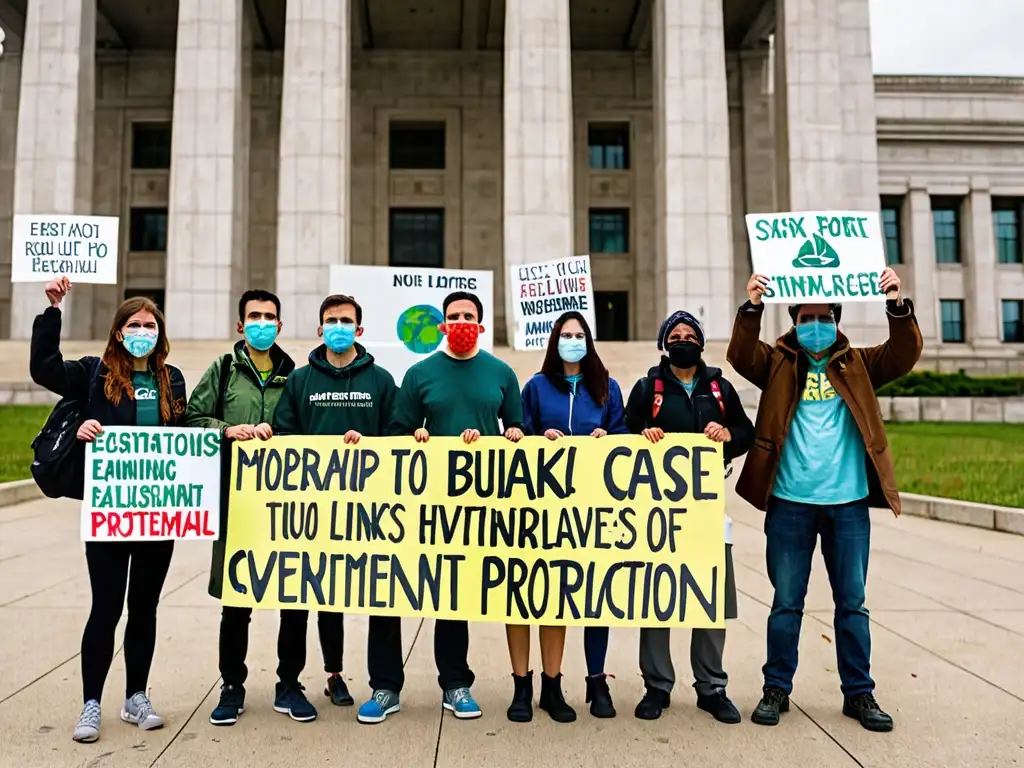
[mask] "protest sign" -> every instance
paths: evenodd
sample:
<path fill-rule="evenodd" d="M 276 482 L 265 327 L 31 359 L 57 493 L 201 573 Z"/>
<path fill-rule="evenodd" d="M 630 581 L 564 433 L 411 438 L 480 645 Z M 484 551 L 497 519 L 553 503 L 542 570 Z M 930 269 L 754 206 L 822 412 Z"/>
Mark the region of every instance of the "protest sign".
<path fill-rule="evenodd" d="M 554 322 L 566 311 L 574 310 L 583 314 L 596 338 L 593 291 L 589 254 L 573 257 L 529 264 L 510 265 L 510 287 L 515 321 L 514 346 L 515 350 L 540 349 L 546 347 Z"/>
<path fill-rule="evenodd" d="M 86 449 L 85 482 L 81 520 L 81 538 L 86 541 L 185 539 L 214 539 L 218 537 L 220 517 L 221 435 L 218 429 L 107 427 Z"/>
<path fill-rule="evenodd" d="M 655 445 L 638 436 L 561 439 L 526 438 L 516 445 L 502 438 L 482 438 L 468 446 L 459 438 L 435 437 L 423 445 L 410 438 L 364 438 L 356 445 L 342 445 L 337 437 L 279 437 L 266 441 L 234 444 L 222 603 L 226 605 L 271 609 L 300 608 L 357 613 L 555 625 L 724 627 L 724 480 L 721 448 L 701 435 L 674 434 Z"/>
<path fill-rule="evenodd" d="M 886 265 L 878 212 L 869 211 L 821 211 L 771 214 L 748 214 L 746 218 L 753 269 L 770 280 L 762 299 L 767 303 L 842 303 L 886 300 L 880 285 L 880 276 Z"/>
<path fill-rule="evenodd" d="M 11 282 L 47 282 L 65 275 L 74 283 L 114 284 L 118 282 L 119 222 L 118 217 L 96 216 L 15 214 L 13 224 L 11 271 Z"/>
<path fill-rule="evenodd" d="M 444 298 L 450 293 L 461 290 L 476 294 L 483 304 L 484 312 L 479 347 L 487 351 L 493 350 L 494 305 L 493 300 L 493 274 L 489 271 L 343 265 L 333 265 L 330 272 L 331 292 L 352 296 L 362 305 L 364 333 L 358 340 L 370 351 L 378 363 L 389 371 L 400 385 L 408 368 L 438 350 L 445 341 L 437 326 L 443 322 L 442 311 Z"/>

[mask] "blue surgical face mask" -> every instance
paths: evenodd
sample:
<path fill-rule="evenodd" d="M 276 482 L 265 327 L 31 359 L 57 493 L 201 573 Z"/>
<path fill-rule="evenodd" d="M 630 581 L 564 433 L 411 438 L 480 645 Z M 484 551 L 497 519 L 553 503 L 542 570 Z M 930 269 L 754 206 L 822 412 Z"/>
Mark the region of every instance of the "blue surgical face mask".
<path fill-rule="evenodd" d="M 255 321 L 244 324 L 244 331 L 245 339 L 252 348 L 258 351 L 265 351 L 271 348 L 275 342 L 278 332 L 278 326 L 276 322 L 259 321 Z"/>
<path fill-rule="evenodd" d="M 122 343 L 129 354 L 136 358 L 143 358 L 149 355 L 155 347 L 158 339 L 158 331 L 143 330 L 133 333 L 124 335 Z"/>
<path fill-rule="evenodd" d="M 582 339 L 571 338 L 567 339 L 558 339 L 558 353 L 561 359 L 567 363 L 576 363 L 585 357 L 587 350 L 586 341 Z"/>
<path fill-rule="evenodd" d="M 807 351 L 814 354 L 822 352 L 828 349 L 836 342 L 837 330 L 835 323 L 826 323 L 817 320 L 800 324 L 796 326 L 797 339 L 800 345 Z"/>
<path fill-rule="evenodd" d="M 328 349 L 337 354 L 343 353 L 353 346 L 355 341 L 356 333 L 356 326 L 351 323 L 332 323 L 323 327 L 323 336 L 324 342 Z"/>

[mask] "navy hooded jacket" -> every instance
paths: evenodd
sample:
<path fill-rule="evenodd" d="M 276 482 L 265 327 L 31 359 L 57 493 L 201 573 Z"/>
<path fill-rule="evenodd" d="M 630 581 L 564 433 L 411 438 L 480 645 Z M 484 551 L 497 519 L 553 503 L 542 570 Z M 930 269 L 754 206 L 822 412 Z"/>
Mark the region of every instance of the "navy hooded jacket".
<path fill-rule="evenodd" d="M 523 432 L 528 435 L 543 435 L 549 428 L 561 431 L 564 435 L 588 436 L 597 428 L 603 429 L 609 434 L 629 434 L 626 424 L 622 394 L 619 385 L 613 378 L 609 378 L 609 391 L 607 401 L 602 405 L 597 404 L 586 387 L 586 381 L 581 381 L 574 386 L 560 376 L 550 377 L 542 373 L 537 373 L 530 379 L 522 390 L 523 418 Z"/>

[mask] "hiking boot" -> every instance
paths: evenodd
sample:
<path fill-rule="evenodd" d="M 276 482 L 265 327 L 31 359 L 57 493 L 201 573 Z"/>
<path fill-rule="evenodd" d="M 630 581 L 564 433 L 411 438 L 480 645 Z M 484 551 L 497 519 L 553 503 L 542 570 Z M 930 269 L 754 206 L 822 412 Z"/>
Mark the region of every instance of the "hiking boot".
<path fill-rule="evenodd" d="M 590 712 L 592 716 L 599 718 L 614 718 L 616 714 L 607 680 L 608 675 L 603 674 L 586 678 L 586 703 L 590 703 Z"/>
<path fill-rule="evenodd" d="M 713 716 L 717 721 L 728 724 L 737 724 L 741 722 L 741 715 L 736 707 L 727 696 L 725 691 L 721 690 L 709 696 L 697 695 L 697 707 Z"/>
<path fill-rule="evenodd" d="M 137 692 L 127 699 L 120 715 L 123 722 L 135 724 L 141 729 L 147 731 L 161 728 L 164 724 L 164 718 L 156 713 L 150 700 L 144 692 Z"/>
<path fill-rule="evenodd" d="M 276 695 L 274 703 L 274 710 L 279 713 L 286 714 L 292 719 L 298 722 L 310 722 L 317 719 L 317 711 L 314 705 L 310 703 L 303 692 L 305 687 L 296 682 L 288 685 L 278 682 L 276 686 Z"/>
<path fill-rule="evenodd" d="M 789 712 L 789 695 L 779 688 L 769 687 L 764 689 L 762 698 L 751 715 L 751 720 L 756 724 L 767 726 L 773 726 L 779 724 L 781 713 Z"/>
<path fill-rule="evenodd" d="M 99 738 L 99 729 L 101 717 L 101 710 L 100 703 L 94 699 L 90 699 L 85 703 L 73 733 L 73 740 L 82 743 L 93 743 Z"/>
<path fill-rule="evenodd" d="M 894 726 L 892 717 L 880 708 L 872 693 L 868 692 L 850 697 L 844 697 L 843 714 L 848 717 L 858 720 L 865 729 L 875 732 L 891 732 Z"/>
<path fill-rule="evenodd" d="M 526 723 L 532 721 L 533 711 L 533 681 L 532 671 L 523 676 L 518 676 L 513 673 L 514 689 L 513 699 L 507 710 L 507 719 L 512 722 Z"/>
<path fill-rule="evenodd" d="M 374 691 L 372 698 L 358 708 L 357 717 L 358 722 L 366 724 L 374 724 L 383 722 L 388 715 L 400 712 L 399 693 L 387 690 L 380 689 Z"/>
<path fill-rule="evenodd" d="M 636 718 L 644 720 L 657 720 L 662 714 L 663 710 L 669 708 L 670 700 L 670 696 L 668 692 L 655 688 L 647 687 L 643 697 L 636 707 L 634 713 Z"/>
<path fill-rule="evenodd" d="M 482 711 L 472 695 L 469 687 L 460 687 L 447 690 L 443 693 L 442 705 L 444 709 L 452 712 L 457 719 L 473 719 L 482 716 Z M 532 691 L 532 679 L 531 681 L 531 693 Z"/>
<path fill-rule="evenodd" d="M 328 677 L 324 693 L 331 701 L 334 706 L 352 706 L 355 702 L 348 690 L 346 683 L 339 673 L 335 673 Z"/>
<path fill-rule="evenodd" d="M 570 723 L 575 721 L 577 717 L 576 711 L 566 702 L 560 684 L 562 677 L 561 673 L 554 677 L 549 677 L 542 672 L 541 679 L 542 686 L 539 701 L 539 708 L 547 712 L 555 722 L 564 723 Z"/>
<path fill-rule="evenodd" d="M 218 705 L 211 714 L 209 719 L 212 725 L 225 726 L 234 725 L 244 711 L 245 690 L 243 686 L 236 686 L 223 684 Z"/>

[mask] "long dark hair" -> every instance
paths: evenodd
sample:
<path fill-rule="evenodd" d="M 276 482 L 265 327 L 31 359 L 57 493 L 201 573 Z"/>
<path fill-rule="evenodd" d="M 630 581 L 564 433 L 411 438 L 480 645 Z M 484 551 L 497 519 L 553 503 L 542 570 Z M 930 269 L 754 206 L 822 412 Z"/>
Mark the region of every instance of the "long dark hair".
<path fill-rule="evenodd" d="M 159 393 L 159 409 L 162 422 L 167 424 L 182 411 L 181 405 L 172 399 L 169 370 L 166 365 L 169 349 L 164 317 L 154 302 L 144 297 L 136 297 L 124 301 L 117 310 L 113 319 L 108 341 L 102 360 L 107 369 L 104 393 L 107 399 L 115 406 L 119 405 L 123 395 L 135 400 L 135 393 L 131 378 L 135 361 L 123 346 L 118 337 L 122 327 L 137 312 L 146 311 L 154 315 L 158 328 L 158 337 L 156 345 L 149 358 L 149 366 L 157 381 Z"/>
<path fill-rule="evenodd" d="M 578 320 L 585 334 L 587 353 L 579 363 L 583 376 L 583 384 L 597 404 L 603 406 L 608 399 L 609 389 L 609 374 L 596 351 L 592 332 L 584 316 L 576 311 L 567 311 L 558 318 L 553 325 L 541 371 L 547 378 L 560 379 L 564 374 L 564 364 L 558 353 L 558 344 L 562 329 L 568 320 Z"/>

